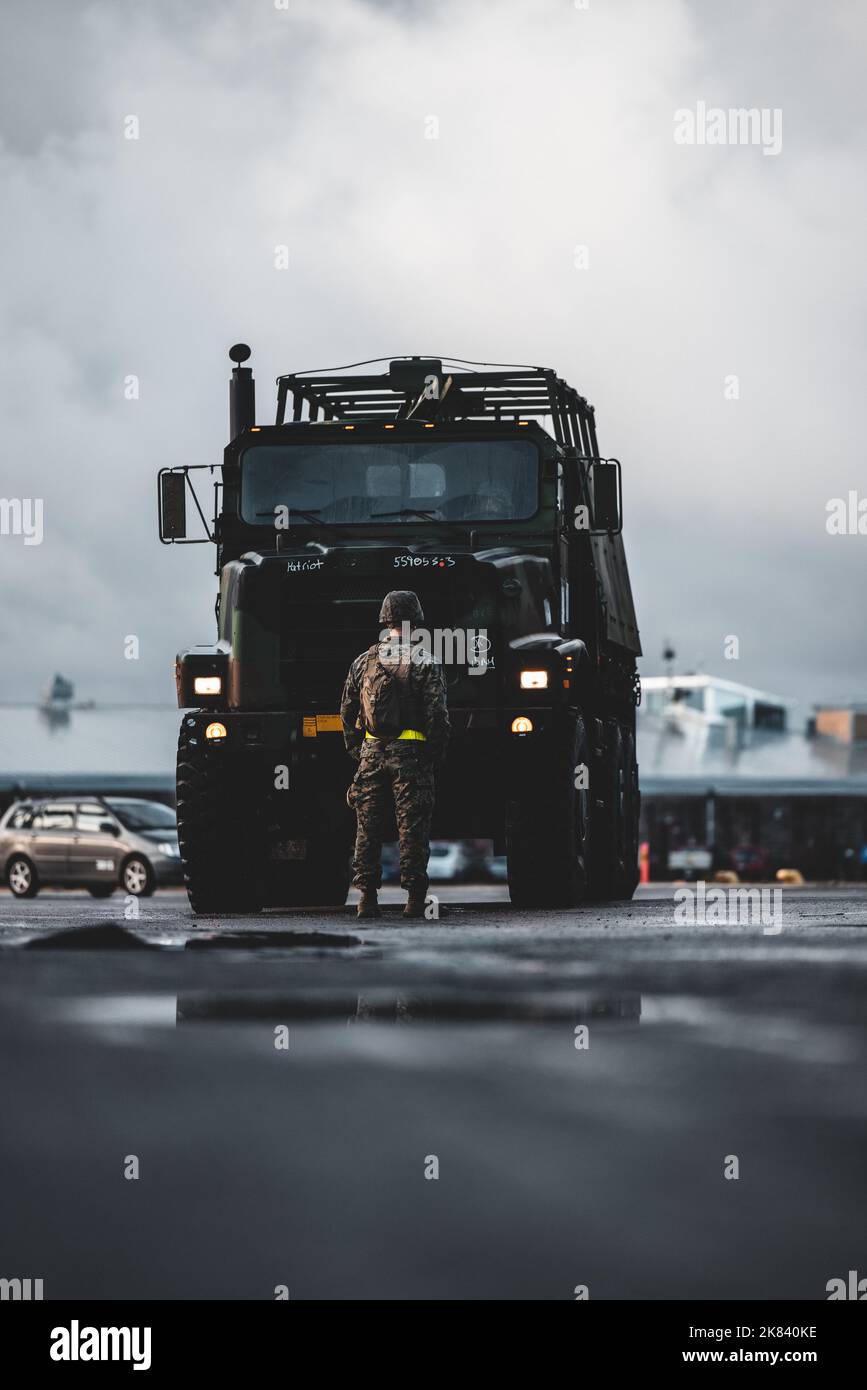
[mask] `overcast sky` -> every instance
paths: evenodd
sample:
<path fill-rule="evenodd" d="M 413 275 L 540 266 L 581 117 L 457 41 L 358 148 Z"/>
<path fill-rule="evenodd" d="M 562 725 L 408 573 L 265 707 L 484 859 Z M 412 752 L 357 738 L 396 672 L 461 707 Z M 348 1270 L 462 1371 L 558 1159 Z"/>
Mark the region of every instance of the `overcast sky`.
<path fill-rule="evenodd" d="M 410 351 L 554 366 L 596 405 L 601 448 L 623 460 L 627 546 L 644 648 L 643 673 L 659 673 L 663 640 L 673 641 L 680 670 L 706 670 L 802 700 L 867 696 L 864 600 L 867 536 L 827 534 L 828 499 L 867 492 L 863 431 L 865 308 L 865 83 L 867 8 L 857 0 L 730 0 L 724 5 L 667 0 L 384 0 L 103 0 L 3 0 L 4 80 L 0 90 L 3 255 L 0 300 L 1 497 L 44 498 L 44 543 L 0 535 L 0 700 L 32 698 L 56 670 L 75 680 L 80 697 L 173 700 L 172 661 L 178 646 L 213 640 L 213 549 L 160 546 L 156 538 L 155 473 L 162 464 L 220 461 L 227 430 L 227 346 L 240 339 L 253 345 L 260 419 L 272 420 L 276 373 Z M 674 113 L 698 106 L 781 110 L 782 146 L 677 144 Z M 124 660 L 124 638 L 139 637 L 140 660 Z M 274 268 L 278 245 L 289 246 L 289 270 Z M 724 659 L 728 636 L 739 638 L 739 660 Z M 140 380 L 139 400 L 124 399 L 129 375 Z M 135 115 L 140 138 L 124 138 Z"/>

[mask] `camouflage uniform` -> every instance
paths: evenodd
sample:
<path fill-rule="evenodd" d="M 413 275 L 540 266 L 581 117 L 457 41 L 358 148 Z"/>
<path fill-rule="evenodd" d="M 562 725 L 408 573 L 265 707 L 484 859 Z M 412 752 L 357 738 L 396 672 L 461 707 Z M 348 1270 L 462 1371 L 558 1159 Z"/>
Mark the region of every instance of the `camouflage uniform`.
<path fill-rule="evenodd" d="M 366 651 L 352 662 L 344 688 L 340 708 L 346 749 L 359 763 L 348 797 L 356 812 L 357 822 L 353 884 L 361 890 L 376 890 L 381 884 L 381 850 L 389 803 L 393 797 L 399 840 L 401 885 L 412 895 L 425 896 L 428 885 L 429 832 L 435 797 L 435 770 L 445 754 L 449 733 L 445 682 L 441 666 L 426 651 L 410 667 L 410 690 L 420 712 L 416 726 L 426 740 L 367 739 L 361 724 L 360 686 L 369 656 Z M 386 660 L 408 659 L 410 649 L 397 644 L 380 649 Z"/>

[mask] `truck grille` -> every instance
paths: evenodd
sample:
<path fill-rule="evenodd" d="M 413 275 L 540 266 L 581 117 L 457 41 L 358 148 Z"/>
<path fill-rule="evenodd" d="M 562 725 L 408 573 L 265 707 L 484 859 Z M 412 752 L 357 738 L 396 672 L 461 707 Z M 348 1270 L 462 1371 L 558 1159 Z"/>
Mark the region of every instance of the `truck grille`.
<path fill-rule="evenodd" d="M 476 626 L 471 593 L 444 576 L 425 582 L 426 576 L 396 574 L 391 584 L 381 575 L 348 576 L 338 585 L 321 573 L 288 575 L 281 615 L 281 657 L 282 673 L 291 705 L 336 710 L 350 662 L 376 640 L 381 626 L 377 617 L 387 588 L 412 587 L 419 597 L 425 614 L 424 626 L 427 630 Z"/>

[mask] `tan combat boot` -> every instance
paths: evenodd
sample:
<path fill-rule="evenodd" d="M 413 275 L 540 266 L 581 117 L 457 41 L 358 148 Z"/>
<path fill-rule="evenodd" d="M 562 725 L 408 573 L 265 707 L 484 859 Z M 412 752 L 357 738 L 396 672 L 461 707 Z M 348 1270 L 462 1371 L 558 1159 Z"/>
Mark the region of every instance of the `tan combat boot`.
<path fill-rule="evenodd" d="M 378 901 L 377 891 L 374 889 L 363 889 L 357 908 L 357 918 L 377 918 L 381 916 Z"/>
<path fill-rule="evenodd" d="M 411 890 L 408 894 L 407 900 L 402 916 L 406 918 L 416 919 L 424 917 L 426 905 L 426 893 Z"/>

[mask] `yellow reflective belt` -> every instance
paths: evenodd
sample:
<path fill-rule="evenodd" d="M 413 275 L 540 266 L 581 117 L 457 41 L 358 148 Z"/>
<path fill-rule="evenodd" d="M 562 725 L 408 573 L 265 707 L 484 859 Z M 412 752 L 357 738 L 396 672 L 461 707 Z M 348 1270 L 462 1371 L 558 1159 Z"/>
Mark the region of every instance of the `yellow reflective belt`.
<path fill-rule="evenodd" d="M 411 729 L 405 729 L 396 737 L 401 740 L 419 740 L 426 741 L 426 735 L 422 732 Z M 365 736 L 366 739 L 375 739 L 378 737 L 366 731 Z"/>

